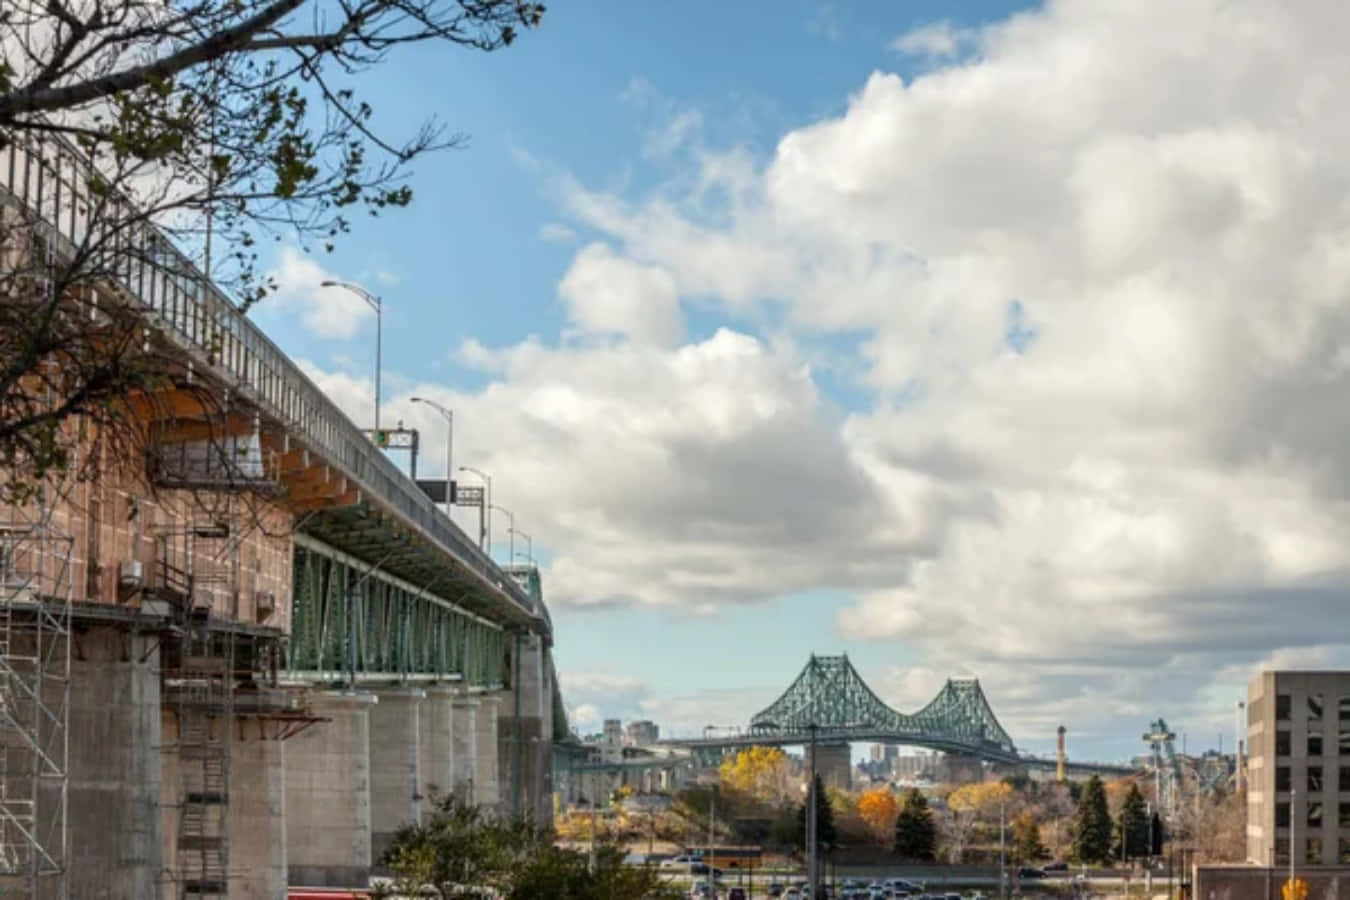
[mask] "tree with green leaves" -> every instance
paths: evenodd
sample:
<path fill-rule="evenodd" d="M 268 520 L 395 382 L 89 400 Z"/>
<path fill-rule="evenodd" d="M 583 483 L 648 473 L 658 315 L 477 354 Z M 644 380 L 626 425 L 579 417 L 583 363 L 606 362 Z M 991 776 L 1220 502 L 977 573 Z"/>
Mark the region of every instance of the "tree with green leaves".
<path fill-rule="evenodd" d="M 1074 828 L 1073 853 L 1076 860 L 1085 863 L 1095 863 L 1107 861 L 1110 857 L 1113 830 L 1104 787 L 1099 777 L 1094 774 L 1084 785 L 1080 794 Z"/>
<path fill-rule="evenodd" d="M 14 494 L 50 475 L 64 475 L 72 464 L 65 424 L 75 419 L 102 438 L 128 437 L 140 420 L 122 399 L 161 392 L 179 375 L 168 342 L 156 342 L 136 308 L 114 285 L 139 293 L 185 285 L 200 295 L 203 275 L 229 290 L 223 302 L 246 310 L 272 289 L 258 251 L 264 238 L 332 251 L 357 216 L 375 216 L 411 202 L 410 165 L 431 151 L 461 145 L 465 136 L 430 119 L 403 136 L 379 128 L 375 108 L 360 93 L 364 76 L 413 44 L 434 44 L 491 52 L 540 24 L 544 5 L 528 0 L 193 0 L 165 4 L 156 0 L 6 0 L 0 4 L 0 152 L 22 181 L 13 186 L 21 202 L 5 204 L 0 219 L 0 462 L 13 476 L 0 492 Z M 191 330 L 226 329 L 224 317 L 206 312 Z M 45 226 L 55 225 L 59 240 L 49 240 Z M 125 457 L 115 446 L 106 455 Z"/>
<path fill-rule="evenodd" d="M 422 896 L 423 887 L 430 884 L 442 895 L 486 900 L 491 897 L 507 900 L 642 900 L 677 896 L 661 879 L 657 868 L 625 866 L 622 850 L 610 844 L 596 847 L 593 867 L 587 853 L 554 846 L 549 834 L 529 823 L 486 817 L 477 807 L 445 798 L 424 824 L 403 826 L 395 835 L 393 844 L 382 860 L 394 875 L 394 882 L 376 897 Z"/>
<path fill-rule="evenodd" d="M 905 794 L 895 823 L 894 834 L 894 851 L 896 855 L 907 860 L 922 861 L 932 861 L 936 858 L 937 829 L 932 812 L 923 794 L 917 788 L 911 788 Z"/>
<path fill-rule="evenodd" d="M 838 834 L 834 819 L 833 809 L 831 805 L 820 775 L 814 775 L 816 808 L 817 846 L 827 852 L 831 851 L 837 846 Z M 798 846 L 805 849 L 807 845 L 807 803 L 804 802 L 798 809 L 797 824 Z"/>
<path fill-rule="evenodd" d="M 1118 854 L 1130 859 L 1149 854 L 1149 815 L 1144 798 L 1136 783 L 1131 783 L 1122 803 L 1116 829 L 1116 850 Z"/>

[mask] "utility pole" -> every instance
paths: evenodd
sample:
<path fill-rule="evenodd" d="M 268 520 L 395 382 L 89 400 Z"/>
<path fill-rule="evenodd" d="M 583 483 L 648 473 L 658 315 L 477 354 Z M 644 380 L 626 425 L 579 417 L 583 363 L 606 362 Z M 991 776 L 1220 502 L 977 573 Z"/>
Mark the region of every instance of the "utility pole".
<path fill-rule="evenodd" d="M 999 809 L 1000 813 L 999 822 L 999 880 L 1000 900 L 1006 896 L 1006 874 L 1007 870 L 1006 863 L 1005 824 L 1005 800 L 1001 799 Z"/>
<path fill-rule="evenodd" d="M 710 897 L 715 897 L 714 888 L 714 868 L 713 864 L 715 840 L 715 810 L 716 784 L 713 784 L 710 795 L 710 817 L 708 854 L 705 862 L 707 869 L 707 882 Z"/>
<path fill-rule="evenodd" d="M 808 853 L 808 881 L 812 899 L 820 896 L 819 885 L 817 825 L 816 770 L 816 739 L 817 725 L 813 723 L 808 726 L 810 737 L 809 747 L 810 765 L 806 822 Z"/>

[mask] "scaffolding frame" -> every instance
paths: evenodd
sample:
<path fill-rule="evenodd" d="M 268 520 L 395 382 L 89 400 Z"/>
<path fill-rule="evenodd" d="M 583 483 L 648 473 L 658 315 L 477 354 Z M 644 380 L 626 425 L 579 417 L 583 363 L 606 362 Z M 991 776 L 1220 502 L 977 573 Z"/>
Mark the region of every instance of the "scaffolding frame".
<path fill-rule="evenodd" d="M 48 485 L 41 485 L 34 507 L 5 509 L 8 518 L 0 522 L 0 877 L 24 880 L 28 895 L 64 898 L 68 896 L 69 709 L 71 672 L 71 634 L 73 585 L 70 571 L 75 539 L 54 526 Z"/>
<path fill-rule="evenodd" d="M 158 533 L 156 590 L 177 609 L 172 628 L 161 643 L 161 666 L 166 705 L 174 711 L 176 736 L 165 748 L 177 754 L 179 793 L 171 805 L 177 812 L 175 864 L 169 874 L 178 900 L 227 899 L 230 880 L 228 826 L 231 746 L 233 729 L 237 634 L 215 615 L 218 601 L 232 602 L 238 587 L 238 531 L 232 497 L 223 516 L 196 517 L 188 527 Z"/>

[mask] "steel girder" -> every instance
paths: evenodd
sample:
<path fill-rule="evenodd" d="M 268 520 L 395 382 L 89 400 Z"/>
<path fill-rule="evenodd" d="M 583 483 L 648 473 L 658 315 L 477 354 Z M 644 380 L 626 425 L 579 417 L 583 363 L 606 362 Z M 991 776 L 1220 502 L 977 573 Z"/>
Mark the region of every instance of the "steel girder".
<path fill-rule="evenodd" d="M 286 668 L 305 677 L 344 682 L 373 677 L 397 680 L 402 677 L 458 679 L 468 686 L 496 687 L 505 683 L 509 665 L 510 642 L 505 630 L 418 587 L 338 552 L 327 553 L 313 541 L 295 545 L 292 617 Z"/>
<path fill-rule="evenodd" d="M 775 702 L 752 718 L 748 736 L 768 738 L 816 733 L 818 740 L 847 739 L 860 734 L 890 737 L 898 741 L 967 749 L 977 754 L 1004 756 L 1017 754 L 1011 738 L 998 722 L 976 679 L 949 679 L 937 696 L 915 714 L 903 714 L 883 703 L 857 673 L 846 656 L 812 656 L 796 680 Z"/>

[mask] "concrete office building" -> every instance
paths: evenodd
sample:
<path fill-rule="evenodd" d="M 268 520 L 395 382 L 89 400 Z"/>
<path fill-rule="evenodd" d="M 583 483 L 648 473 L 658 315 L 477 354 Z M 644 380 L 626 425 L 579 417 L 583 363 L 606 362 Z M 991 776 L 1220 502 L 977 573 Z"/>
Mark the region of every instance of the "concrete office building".
<path fill-rule="evenodd" d="M 659 725 L 649 720 L 638 720 L 626 724 L 626 741 L 629 746 L 645 747 L 656 744 L 659 739 Z"/>
<path fill-rule="evenodd" d="M 1249 684 L 1247 701 L 1249 757 L 1247 851 L 1248 862 L 1266 866 L 1289 865 L 1291 832 L 1294 837 L 1294 863 L 1300 866 L 1350 863 L 1350 671 L 1263 671 Z"/>

